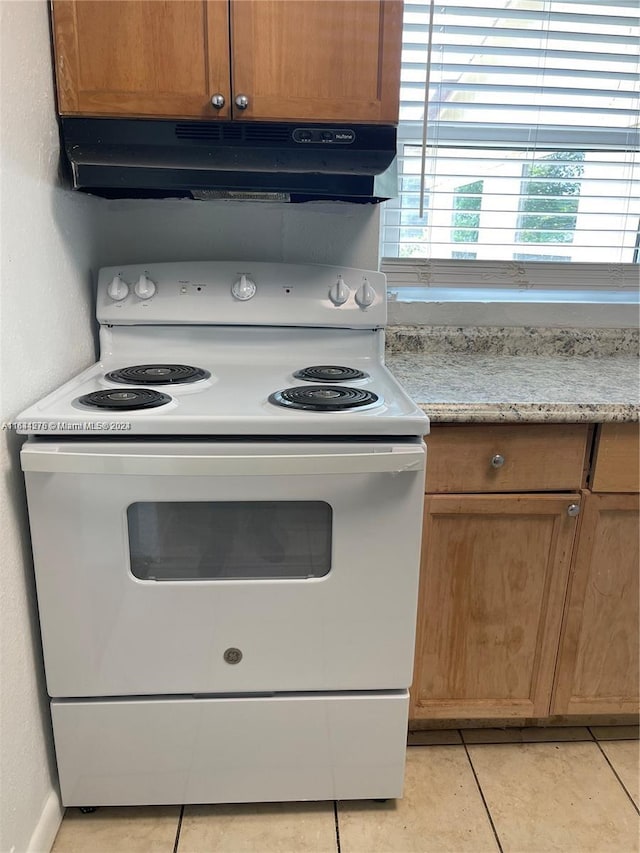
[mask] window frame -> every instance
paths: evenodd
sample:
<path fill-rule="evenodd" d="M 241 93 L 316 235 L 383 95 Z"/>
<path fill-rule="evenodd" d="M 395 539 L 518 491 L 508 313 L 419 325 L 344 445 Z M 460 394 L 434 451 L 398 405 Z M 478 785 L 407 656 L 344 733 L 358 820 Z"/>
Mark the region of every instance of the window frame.
<path fill-rule="evenodd" d="M 639 221 L 632 263 L 611 262 L 520 260 L 515 254 L 527 255 L 527 245 L 539 247 L 540 243 L 514 242 L 512 249 L 515 257 L 508 260 L 489 260 L 430 256 L 389 257 L 382 254 L 384 247 L 395 240 L 385 240 L 387 228 L 412 228 L 429 227 L 420 223 L 402 225 L 398 213 L 404 209 L 399 198 L 384 204 L 388 211 L 396 213 L 397 221 L 385 225 L 383 209 L 380 233 L 381 255 L 381 268 L 387 275 L 390 288 L 418 287 L 437 290 L 449 287 L 470 290 L 491 290 L 521 292 L 526 290 L 583 292 L 610 291 L 627 295 L 638 291 L 640 227 Z M 621 141 L 624 137 L 627 151 L 638 151 L 640 137 L 639 129 L 623 131 L 619 128 L 580 128 L 580 145 L 576 145 L 575 129 L 568 127 L 546 125 L 537 129 L 535 154 L 542 157 L 545 151 L 563 150 L 622 151 Z M 483 145 L 495 150 L 520 147 L 526 152 L 531 141 L 531 131 L 520 125 L 503 125 L 504 134 L 496 133 L 496 127 L 484 129 L 474 126 L 474 145 L 468 145 L 469 128 L 462 122 L 438 121 L 436 134 L 438 140 L 428 142 L 430 149 L 464 147 L 469 151 L 483 151 L 479 136 L 485 134 Z M 413 119 L 399 122 L 398 144 L 402 159 L 402 145 L 420 145 L 422 134 L 422 123 Z M 550 254 L 561 255 L 563 242 L 549 242 Z M 430 5 L 408 1 L 404 8 L 415 11 L 418 5 L 427 13 Z M 477 243 L 460 242 L 460 253 L 471 252 Z M 461 185 L 472 180 L 467 174 L 461 174 Z M 416 23 L 407 26 L 407 32 L 416 32 Z M 508 14 L 527 15 L 526 9 L 515 13 L 512 8 Z M 486 175 L 479 173 L 476 179 L 482 181 Z M 490 9 L 481 13 L 488 15 L 496 10 Z"/>

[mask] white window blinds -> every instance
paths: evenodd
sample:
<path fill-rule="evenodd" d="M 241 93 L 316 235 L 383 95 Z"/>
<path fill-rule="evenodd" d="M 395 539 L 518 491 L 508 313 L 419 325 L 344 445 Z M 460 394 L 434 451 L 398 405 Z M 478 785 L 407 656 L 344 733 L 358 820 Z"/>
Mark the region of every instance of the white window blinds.
<path fill-rule="evenodd" d="M 408 2 L 404 13 L 399 151 L 400 198 L 386 203 L 383 214 L 382 257 L 571 262 L 637 262 L 640 209 L 639 109 L 640 105 L 640 25 L 637 0 L 604 3 L 593 0 L 462 0 L 456 3 L 435 3 L 429 52 L 430 0 Z M 425 168 L 424 216 L 419 215 L 421 148 L 428 63 L 430 67 Z"/>

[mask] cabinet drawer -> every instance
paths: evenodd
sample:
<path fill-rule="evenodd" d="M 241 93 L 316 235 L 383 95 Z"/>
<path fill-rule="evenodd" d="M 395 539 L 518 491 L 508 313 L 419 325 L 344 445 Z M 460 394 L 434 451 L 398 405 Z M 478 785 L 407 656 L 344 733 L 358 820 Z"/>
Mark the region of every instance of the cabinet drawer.
<path fill-rule="evenodd" d="M 633 423 L 615 424 L 611 423 L 600 426 L 594 462 L 594 471 L 591 485 L 592 491 L 605 492 L 640 492 L 640 441 L 639 424 Z"/>
<path fill-rule="evenodd" d="M 589 429 L 588 425 L 551 424 L 547 425 L 504 425 L 434 426 L 427 440 L 426 493 L 438 493 L 544 491 L 578 489 L 583 485 L 585 460 Z"/>

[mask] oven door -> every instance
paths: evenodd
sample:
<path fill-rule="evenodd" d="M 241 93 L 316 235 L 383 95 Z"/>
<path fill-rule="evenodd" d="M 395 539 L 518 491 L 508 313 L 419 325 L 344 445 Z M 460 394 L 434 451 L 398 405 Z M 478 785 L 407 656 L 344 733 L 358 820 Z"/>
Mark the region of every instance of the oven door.
<path fill-rule="evenodd" d="M 404 689 L 411 683 L 422 510 L 425 450 L 420 440 L 403 443 L 141 443 L 27 442 L 23 451 L 48 689 L 52 697 L 194 694 L 265 693 L 287 691 Z"/>

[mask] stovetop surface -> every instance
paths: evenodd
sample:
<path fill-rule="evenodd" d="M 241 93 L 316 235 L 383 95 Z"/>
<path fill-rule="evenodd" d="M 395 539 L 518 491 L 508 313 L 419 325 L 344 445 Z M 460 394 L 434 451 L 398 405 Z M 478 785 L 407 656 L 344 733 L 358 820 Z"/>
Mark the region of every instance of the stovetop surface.
<path fill-rule="evenodd" d="M 428 429 L 428 419 L 410 400 L 382 362 L 384 338 L 382 330 L 270 328 L 194 327 L 174 327 L 119 327 L 101 330 L 102 359 L 24 412 L 20 418 L 22 432 L 33 434 L 66 434 L 95 436 L 192 435 L 292 436 L 299 435 L 423 435 Z M 359 405 L 337 411 L 301 410 L 271 402 L 269 398 L 284 390 L 304 387 L 315 393 L 326 387 L 354 390 Z M 181 365 L 198 368 L 204 379 L 166 384 L 149 382 L 128 385 L 107 376 L 114 371 L 146 365 Z M 127 394 L 146 389 L 169 397 L 167 402 L 129 412 L 117 402 L 115 408 L 99 409 L 84 405 L 78 398 L 113 392 L 125 408 Z M 325 366 L 347 367 L 365 376 L 332 382 L 304 381 L 295 375 L 305 368 Z M 373 402 L 361 402 L 365 392 L 376 398 Z"/>

